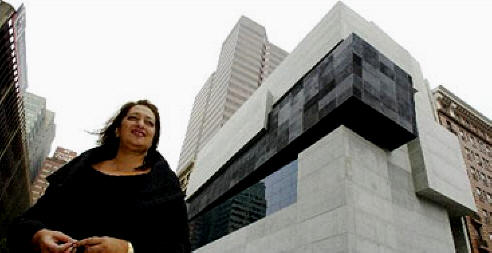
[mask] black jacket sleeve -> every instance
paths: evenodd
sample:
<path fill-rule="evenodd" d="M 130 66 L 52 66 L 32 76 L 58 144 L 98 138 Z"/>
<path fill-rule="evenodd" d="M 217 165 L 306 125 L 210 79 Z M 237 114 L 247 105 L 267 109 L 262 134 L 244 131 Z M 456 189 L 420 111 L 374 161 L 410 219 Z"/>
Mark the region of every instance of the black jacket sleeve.
<path fill-rule="evenodd" d="M 59 201 L 61 193 L 57 191 L 56 186 L 52 186 L 50 185 L 43 196 L 39 199 L 35 205 L 29 209 L 23 214 L 15 219 L 9 227 L 8 236 L 8 240 L 7 240 L 10 252 L 33 252 L 32 238 L 35 233 L 40 230 L 47 227 L 49 220 L 52 215 L 50 211 Z"/>
<path fill-rule="evenodd" d="M 57 208 L 65 199 L 61 186 L 65 179 L 72 169 L 72 165 L 81 158 L 77 157 L 62 167 L 53 174 L 47 177 L 49 185 L 44 194 L 36 203 L 36 204 L 21 215 L 13 220 L 8 230 L 7 239 L 8 246 L 11 252 L 33 252 L 32 241 L 33 235 L 38 231 L 44 228 L 48 228 L 55 216 L 53 213 Z"/>

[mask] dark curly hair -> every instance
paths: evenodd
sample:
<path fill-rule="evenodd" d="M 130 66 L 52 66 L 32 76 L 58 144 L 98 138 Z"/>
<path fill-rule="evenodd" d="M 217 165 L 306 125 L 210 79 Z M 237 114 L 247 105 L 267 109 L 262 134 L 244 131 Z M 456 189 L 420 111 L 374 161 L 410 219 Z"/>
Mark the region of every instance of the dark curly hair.
<path fill-rule="evenodd" d="M 137 170 L 146 168 L 154 162 L 156 157 L 158 144 L 160 135 L 160 119 L 158 110 L 156 106 L 147 100 L 139 100 L 135 102 L 128 102 L 121 107 L 118 113 L 107 121 L 104 128 L 93 133 L 99 136 L 97 143 L 104 151 L 105 155 L 97 160 L 101 160 L 111 159 L 115 157 L 117 153 L 119 146 L 120 139 L 116 135 L 116 129 L 121 126 L 122 121 L 132 107 L 136 105 L 143 105 L 149 108 L 153 113 L 155 117 L 155 135 L 154 135 L 151 147 L 148 150 L 143 165 L 137 168 Z"/>

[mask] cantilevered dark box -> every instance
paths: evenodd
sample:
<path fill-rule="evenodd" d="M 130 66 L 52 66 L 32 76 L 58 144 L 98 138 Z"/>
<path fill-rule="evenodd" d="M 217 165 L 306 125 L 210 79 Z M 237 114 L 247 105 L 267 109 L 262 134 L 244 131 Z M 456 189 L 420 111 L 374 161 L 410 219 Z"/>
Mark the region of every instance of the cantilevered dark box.
<path fill-rule="evenodd" d="M 364 138 L 385 150 L 394 150 L 417 136 L 415 113 L 414 92 L 412 85 L 412 78 L 404 71 L 355 34 L 351 35 L 339 43 L 281 97 L 276 102 L 269 113 L 267 127 L 261 131 L 219 168 L 211 178 L 190 196 L 188 213 L 191 220 L 202 212 L 212 207 L 217 203 L 248 187 L 284 164 L 297 158 L 299 153 L 341 125 L 345 125 Z"/>
<path fill-rule="evenodd" d="M 304 92 L 303 119 L 303 130 L 313 127 L 313 131 L 323 131 L 315 128 L 332 129 L 342 124 L 350 128 L 366 139 L 385 149 L 392 150 L 416 137 L 415 108 L 411 76 L 380 53 L 376 49 L 356 35 L 352 34 L 329 53 L 294 86 L 294 90 L 301 88 Z M 300 96 L 291 91 L 288 95 Z"/>

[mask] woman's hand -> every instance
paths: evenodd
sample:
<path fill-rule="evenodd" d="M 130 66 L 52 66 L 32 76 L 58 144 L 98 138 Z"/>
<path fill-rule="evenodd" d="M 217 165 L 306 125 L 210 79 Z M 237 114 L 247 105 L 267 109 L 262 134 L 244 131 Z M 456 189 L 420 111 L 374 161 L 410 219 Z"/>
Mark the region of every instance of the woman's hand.
<path fill-rule="evenodd" d="M 37 251 L 44 253 L 65 253 L 70 251 L 74 247 L 72 247 L 76 241 L 63 233 L 58 231 L 54 231 L 46 229 L 41 229 L 34 234 L 32 241 Z"/>
<path fill-rule="evenodd" d="M 114 238 L 105 236 L 103 237 L 92 237 L 82 240 L 81 240 L 76 243 L 76 247 L 85 247 L 84 253 L 128 253 L 128 243 L 127 241 Z"/>

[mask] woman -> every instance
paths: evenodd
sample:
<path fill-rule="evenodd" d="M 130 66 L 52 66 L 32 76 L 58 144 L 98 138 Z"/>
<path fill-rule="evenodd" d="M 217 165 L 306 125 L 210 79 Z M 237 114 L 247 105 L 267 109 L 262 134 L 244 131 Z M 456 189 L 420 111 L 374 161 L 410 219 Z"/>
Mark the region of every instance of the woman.
<path fill-rule="evenodd" d="M 44 196 L 31 208 L 14 222 L 10 229 L 8 241 L 13 252 L 80 252 L 128 253 L 134 251 L 138 253 L 155 252 L 190 252 L 186 206 L 176 175 L 170 169 L 166 161 L 156 150 L 160 133 L 160 120 L 157 107 L 146 100 L 124 104 L 117 115 L 107 122 L 106 126 L 99 134 L 99 146 L 83 153 L 51 175 L 47 179 L 50 184 Z"/>

